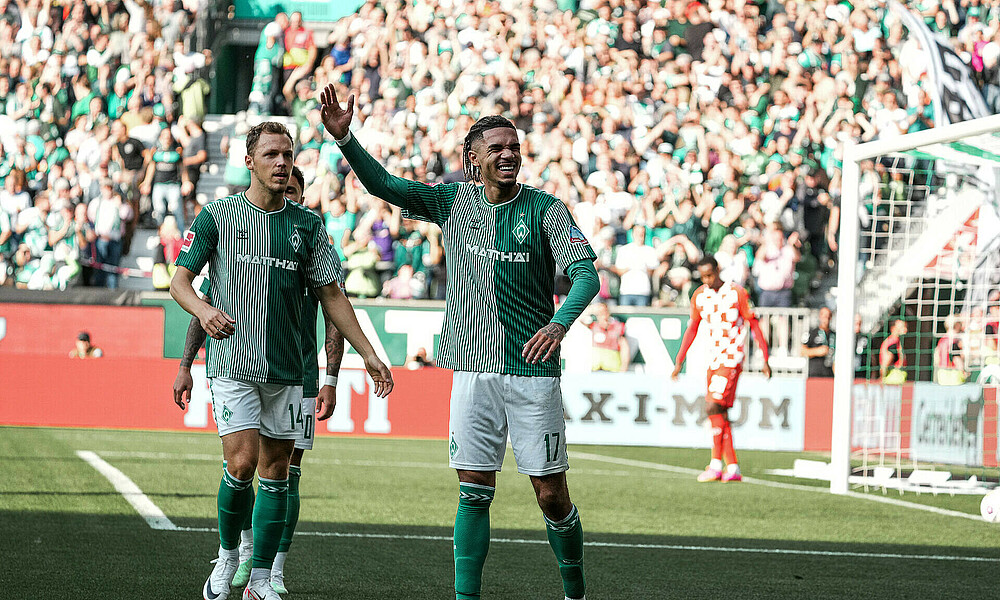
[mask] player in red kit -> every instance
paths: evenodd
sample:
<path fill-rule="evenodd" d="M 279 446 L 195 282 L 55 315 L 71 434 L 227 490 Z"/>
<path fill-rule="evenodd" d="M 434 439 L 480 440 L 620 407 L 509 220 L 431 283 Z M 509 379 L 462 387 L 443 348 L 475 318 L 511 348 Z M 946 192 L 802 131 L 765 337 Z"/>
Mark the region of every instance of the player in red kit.
<path fill-rule="evenodd" d="M 692 312 L 689 325 L 685 333 L 672 375 L 672 380 L 677 380 L 687 353 L 703 322 L 707 328 L 710 358 L 707 376 L 706 412 L 712 425 L 713 441 L 712 459 L 705 471 L 699 475 L 698 482 L 720 481 L 729 482 L 742 480 L 733 444 L 731 427 L 727 411 L 734 405 L 735 393 L 745 354 L 746 328 L 748 324 L 764 356 L 763 373 L 770 379 L 771 372 L 768 362 L 768 347 L 745 289 L 736 284 L 721 281 L 717 260 L 706 256 L 697 265 L 703 283 L 691 298 Z M 723 459 L 727 466 L 723 472 Z"/>

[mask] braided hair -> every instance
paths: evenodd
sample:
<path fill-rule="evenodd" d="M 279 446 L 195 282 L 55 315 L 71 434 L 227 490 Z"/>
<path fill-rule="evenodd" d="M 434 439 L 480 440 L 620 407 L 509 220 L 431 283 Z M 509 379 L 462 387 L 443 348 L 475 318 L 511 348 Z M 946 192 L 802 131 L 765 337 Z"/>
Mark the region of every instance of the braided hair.
<path fill-rule="evenodd" d="M 471 163 L 469 156 L 473 143 L 482 139 L 485 131 L 500 127 L 510 128 L 516 132 L 516 128 L 511 121 L 499 115 L 488 115 L 479 119 L 473 124 L 465 138 L 463 149 L 463 170 L 467 180 L 474 182 L 482 182 L 480 168 Z"/>

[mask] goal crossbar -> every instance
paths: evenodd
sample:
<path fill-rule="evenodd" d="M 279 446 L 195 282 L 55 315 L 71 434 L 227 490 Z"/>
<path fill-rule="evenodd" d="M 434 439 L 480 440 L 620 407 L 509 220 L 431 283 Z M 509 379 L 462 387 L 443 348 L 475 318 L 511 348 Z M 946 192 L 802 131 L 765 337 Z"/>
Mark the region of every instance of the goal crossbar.
<path fill-rule="evenodd" d="M 844 151 L 844 163 L 861 161 L 883 155 L 916 150 L 931 146 L 953 142 L 972 137 L 1000 133 L 1000 114 L 962 122 L 940 126 L 917 132 L 859 144 L 847 142 Z M 983 148 L 997 157 L 991 161 L 1000 166 L 1000 139 L 997 139 L 995 149 Z M 976 156 L 971 151 L 970 156 Z"/>

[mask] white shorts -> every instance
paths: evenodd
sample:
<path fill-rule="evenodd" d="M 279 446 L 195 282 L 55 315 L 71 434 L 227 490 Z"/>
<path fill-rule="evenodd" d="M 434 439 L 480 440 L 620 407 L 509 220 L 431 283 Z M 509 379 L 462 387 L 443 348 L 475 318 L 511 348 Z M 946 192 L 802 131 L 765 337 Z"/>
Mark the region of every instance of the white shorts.
<path fill-rule="evenodd" d="M 301 400 L 300 413 L 296 415 L 297 421 L 301 419 L 300 437 L 295 440 L 294 448 L 305 450 L 312 450 L 313 446 L 315 422 L 316 402 L 316 398 L 304 398 Z"/>
<path fill-rule="evenodd" d="M 454 469 L 480 471 L 500 471 L 504 457 L 508 433 L 519 471 L 528 475 L 541 476 L 565 471 L 569 468 L 566 454 L 565 425 L 559 377 L 525 377 L 501 374 L 455 371 L 453 377 L 450 416 L 449 464 Z"/>
<path fill-rule="evenodd" d="M 302 398 L 302 386 L 246 382 L 224 377 L 209 378 L 212 400 L 213 414 L 220 436 L 248 429 L 258 429 L 261 435 L 275 439 L 299 439 L 302 434 L 301 404 Z"/>

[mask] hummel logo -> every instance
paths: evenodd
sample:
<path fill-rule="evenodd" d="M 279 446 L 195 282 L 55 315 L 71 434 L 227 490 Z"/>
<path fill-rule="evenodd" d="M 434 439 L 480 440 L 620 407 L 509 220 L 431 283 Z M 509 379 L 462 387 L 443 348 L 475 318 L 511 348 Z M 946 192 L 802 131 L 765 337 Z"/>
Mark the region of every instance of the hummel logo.
<path fill-rule="evenodd" d="M 247 240 L 248 238 L 248 232 L 245 230 L 238 230 L 237 234 L 237 238 L 240 240 Z"/>

